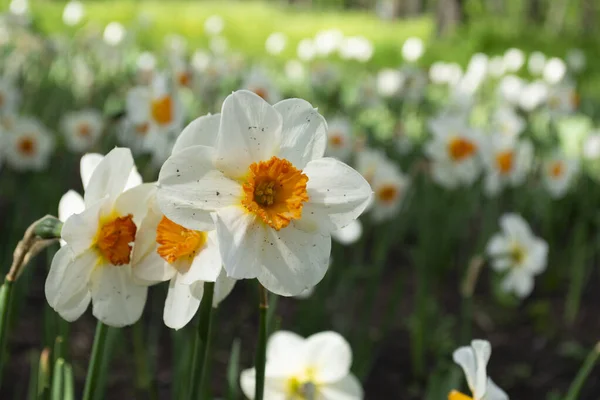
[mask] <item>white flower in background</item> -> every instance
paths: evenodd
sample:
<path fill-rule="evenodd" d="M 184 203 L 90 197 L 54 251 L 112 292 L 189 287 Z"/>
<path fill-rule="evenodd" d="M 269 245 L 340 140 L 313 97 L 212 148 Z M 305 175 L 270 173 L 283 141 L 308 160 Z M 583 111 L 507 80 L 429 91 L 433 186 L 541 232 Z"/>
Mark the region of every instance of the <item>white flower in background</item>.
<path fill-rule="evenodd" d="M 154 78 L 150 87 L 139 86 L 129 90 L 126 101 L 127 123 L 130 127 L 129 132 L 135 131 L 136 138 L 141 138 L 142 149 L 153 154 L 155 163 L 162 163 L 169 155 L 175 139 L 180 132 L 184 121 L 184 109 L 177 92 L 172 86 L 166 75 L 158 73 Z"/>
<path fill-rule="evenodd" d="M 14 114 L 17 108 L 20 96 L 19 92 L 12 82 L 7 78 L 0 78 L 0 117 L 7 114 Z"/>
<path fill-rule="evenodd" d="M 178 59 L 184 58 L 187 52 L 188 44 L 187 38 L 181 35 L 177 34 L 167 34 L 164 39 L 164 48 L 166 52 L 166 57 L 169 59 L 173 58 Z"/>
<path fill-rule="evenodd" d="M 403 83 L 404 76 L 396 69 L 387 68 L 378 72 L 377 79 L 377 90 L 378 94 L 384 97 L 391 97 L 399 94 L 402 87 Z"/>
<path fill-rule="evenodd" d="M 85 210 L 85 205 L 84 198 L 74 190 L 70 190 L 62 196 L 59 202 L 58 211 L 58 217 L 60 221 L 64 222 L 72 215 L 79 214 Z M 82 156 L 80 160 L 80 176 L 84 190 L 87 188 L 92 174 L 96 168 L 104 158 L 103 154 L 89 153 Z M 125 185 L 124 191 L 142 184 L 142 178 L 134 166 Z M 61 239 L 61 246 L 66 245 L 65 241 Z"/>
<path fill-rule="evenodd" d="M 175 56 L 170 58 L 170 70 L 172 74 L 174 82 L 176 87 L 181 88 L 191 88 L 193 84 L 193 72 L 191 67 L 186 60 L 182 57 Z"/>
<path fill-rule="evenodd" d="M 209 47 L 210 49 L 213 53 L 218 55 L 222 55 L 226 53 L 229 47 L 229 43 L 227 39 L 225 37 L 221 36 L 213 36 L 210 40 Z"/>
<path fill-rule="evenodd" d="M 544 70 L 546 63 L 546 58 L 545 54 L 537 51 L 530 54 L 528 62 L 528 70 L 530 74 L 534 76 L 538 76 L 542 74 Z"/>
<path fill-rule="evenodd" d="M 64 115 L 61 124 L 63 132 L 65 136 L 67 147 L 74 152 L 83 152 L 88 150 L 95 145 L 102 134 L 104 127 L 102 115 L 98 110 L 89 109 L 80 111 L 70 112 Z"/>
<path fill-rule="evenodd" d="M 479 176 L 481 171 L 481 164 L 478 156 L 481 146 L 481 136 L 477 131 L 469 127 L 464 118 L 453 116 L 444 116 L 430 120 L 429 125 L 434 137 L 425 145 L 425 153 L 432 161 L 432 177 L 435 182 L 446 188 L 453 189 L 459 186 L 471 186 Z"/>
<path fill-rule="evenodd" d="M 73 26 L 79 24 L 84 16 L 85 12 L 83 4 L 79 1 L 75 0 L 70 0 L 65 6 L 63 12 L 62 19 L 65 24 L 69 26 Z"/>
<path fill-rule="evenodd" d="M 527 140 L 523 140 L 517 141 L 499 136 L 493 136 L 488 142 L 482 154 L 487 172 L 485 179 L 484 186 L 485 193 L 489 196 L 496 196 L 504 186 L 518 186 L 524 182 L 531 167 L 533 160 L 533 145 Z"/>
<path fill-rule="evenodd" d="M 506 51 L 503 58 L 505 70 L 509 72 L 516 72 L 521 69 L 525 62 L 525 56 L 522 50 L 515 48 L 511 48 Z"/>
<path fill-rule="evenodd" d="M 138 57 L 136 61 L 136 76 L 138 84 L 143 85 L 150 85 L 153 79 L 156 69 L 156 59 L 155 55 L 150 52 L 142 52 Z"/>
<path fill-rule="evenodd" d="M 596 160 L 600 158 L 600 131 L 595 130 L 589 133 L 585 140 L 583 144 L 582 153 L 583 157 L 588 160 Z"/>
<path fill-rule="evenodd" d="M 339 243 L 343 245 L 349 245 L 354 243 L 358 241 L 362 235 L 363 229 L 362 224 L 358 218 L 346 226 L 340 229 L 331 232 L 332 239 Z"/>
<path fill-rule="evenodd" d="M 109 326 L 120 327 L 133 324 L 140 318 L 146 300 L 147 288 L 136 284 L 133 279 L 131 268 L 131 249 L 136 237 L 137 227 L 147 211 L 147 197 L 153 189 L 153 184 L 139 185 L 131 189 L 124 191 L 134 169 L 134 163 L 129 149 L 115 148 L 103 158 L 93 171 L 85 188 L 84 202 L 85 210 L 78 214 L 74 214 L 67 218 L 62 229 L 61 235 L 66 244 L 55 254 L 45 285 L 46 297 L 50 306 L 68 321 L 74 321 L 82 315 L 92 300 L 93 306 L 93 316 Z"/>
<path fill-rule="evenodd" d="M 23 16 L 29 13 L 29 1 L 27 0 L 11 0 L 9 7 L 10 12 L 15 15 L 18 16 Z"/>
<path fill-rule="evenodd" d="M 404 43 L 402 47 L 402 56 L 405 61 L 411 62 L 415 62 L 420 59 L 424 52 L 424 44 L 421 38 L 415 37 L 409 37 Z"/>
<path fill-rule="evenodd" d="M 374 52 L 374 48 L 372 42 L 367 38 L 363 36 L 350 36 L 343 39 L 339 47 L 339 54 L 342 59 L 352 60 L 356 60 L 360 62 L 366 62 L 370 60 Z"/>
<path fill-rule="evenodd" d="M 299 82 L 303 81 L 306 75 L 305 66 L 298 60 L 288 60 L 285 65 L 285 74 L 288 79 L 293 82 Z"/>
<path fill-rule="evenodd" d="M 126 31 L 124 27 L 121 23 L 117 22 L 110 22 L 105 28 L 103 35 L 103 38 L 106 43 L 110 45 L 115 46 L 121 43 L 126 35 Z"/>
<path fill-rule="evenodd" d="M 552 197 L 557 198 L 563 197 L 570 187 L 579 170 L 579 163 L 577 159 L 569 158 L 559 152 L 557 152 L 544 161 L 542 168 L 543 181 L 546 188 Z"/>
<path fill-rule="evenodd" d="M 492 114 L 492 126 L 494 133 L 498 133 L 508 138 L 517 138 L 523 131 L 526 125 L 524 119 L 511 107 L 500 107 Z"/>
<path fill-rule="evenodd" d="M 553 57 L 548 60 L 544 67 L 543 74 L 544 80 L 550 84 L 556 84 L 560 82 L 565 76 L 566 72 L 566 66 L 563 60 L 559 58 Z"/>
<path fill-rule="evenodd" d="M 328 56 L 336 51 L 339 47 L 344 37 L 343 33 L 337 29 L 329 29 L 327 30 L 320 31 L 315 35 L 314 42 L 315 50 L 318 55 L 323 56 Z"/>
<path fill-rule="evenodd" d="M 372 184 L 376 172 L 380 166 L 387 162 L 387 158 L 385 154 L 381 150 L 368 148 L 357 149 L 356 158 L 356 164 L 355 166 L 358 172 L 364 177 L 366 181 Z"/>
<path fill-rule="evenodd" d="M 511 104 L 518 104 L 523 89 L 526 83 L 520 78 L 514 75 L 508 75 L 503 77 L 498 86 L 498 93 L 501 99 Z"/>
<path fill-rule="evenodd" d="M 552 116 L 559 116 L 573 113 L 579 107 L 580 101 L 580 97 L 576 90 L 575 86 L 567 82 L 562 82 L 564 83 L 550 87 L 547 94 L 546 100 L 546 104 Z"/>
<path fill-rule="evenodd" d="M 253 92 L 269 103 L 275 103 L 281 100 L 281 94 L 272 78 L 269 75 L 267 71 L 259 67 L 254 67 L 246 76 L 242 85 L 243 88 Z"/>
<path fill-rule="evenodd" d="M 470 346 L 459 347 L 453 354 L 453 361 L 463 369 L 471 395 L 470 396 L 454 390 L 448 395 L 448 400 L 509 400 L 508 395 L 493 382 L 487 375 L 487 366 L 491 353 L 491 346 L 489 342 L 484 340 L 473 340 Z"/>
<path fill-rule="evenodd" d="M 363 400 L 363 392 L 360 382 L 350 371 L 352 359 L 352 351 L 346 340 L 339 334 L 331 331 L 318 333 L 305 339 L 294 333 L 286 331 L 277 331 L 268 339 L 266 352 L 265 385 L 264 400 L 290 399 Z M 240 378 L 240 384 L 243 392 L 250 399 L 254 399 L 256 377 L 254 368 L 242 371 Z"/>
<path fill-rule="evenodd" d="M 316 49 L 313 40 L 309 38 L 304 39 L 300 40 L 297 46 L 297 56 L 300 60 L 305 61 L 309 61 L 315 58 L 316 53 Z"/>
<path fill-rule="evenodd" d="M 512 213 L 506 213 L 500 219 L 501 233 L 495 234 L 488 243 L 486 251 L 491 260 L 491 267 L 498 272 L 506 273 L 501 285 L 504 292 L 511 292 L 521 298 L 527 297 L 533 289 L 535 276 L 541 273 L 546 269 L 548 246 L 545 241 L 533 235 L 527 222 L 519 215 Z"/>
<path fill-rule="evenodd" d="M 344 117 L 337 117 L 332 119 L 331 119 L 328 125 L 327 138 L 327 146 L 325 154 L 330 157 L 334 157 L 343 161 L 347 161 L 351 156 L 354 146 L 354 141 L 352 133 L 352 125 L 349 119 Z"/>
<path fill-rule="evenodd" d="M 389 159 L 380 164 L 374 174 L 371 185 L 374 193 L 373 201 L 370 208 L 371 215 L 374 221 L 379 222 L 390 220 L 398 214 L 407 189 L 410 182 L 409 178 L 401 172 L 398 166 Z"/>
<path fill-rule="evenodd" d="M 224 26 L 224 21 L 222 17 L 218 15 L 213 15 L 206 19 L 204 26 L 204 30 L 207 35 L 213 36 L 221 34 L 223 30 Z"/>
<path fill-rule="evenodd" d="M 219 123 L 205 127 L 208 122 L 198 125 L 195 130 L 206 129 L 207 134 L 217 136 L 216 147 L 192 146 L 174 153 L 164 164 L 159 175 L 158 204 L 166 217 L 188 229 L 205 230 L 215 222 L 223 264 L 228 276 L 237 279 L 257 278 L 264 287 L 277 294 L 291 296 L 319 283 L 327 269 L 331 244 L 330 233 L 347 225 L 361 214 L 371 200 L 372 192 L 367 182 L 352 168 L 334 158 L 322 158 L 327 140 L 327 126 L 323 117 L 305 100 L 287 99 L 272 106 L 250 91 L 238 91 L 227 97 L 223 104 Z"/>
<path fill-rule="evenodd" d="M 270 34 L 266 40 L 265 45 L 266 50 L 269 54 L 273 55 L 277 55 L 281 53 L 285 49 L 287 42 L 287 36 L 283 33 L 279 32 L 275 32 Z"/>
<path fill-rule="evenodd" d="M 527 85 L 522 88 L 518 104 L 524 111 L 530 112 L 536 109 L 546 101 L 548 94 L 548 86 L 544 81 L 539 80 L 531 83 Z"/>
<path fill-rule="evenodd" d="M 506 68 L 503 56 L 494 56 L 489 59 L 488 66 L 488 73 L 491 77 L 495 78 L 499 78 L 503 76 L 506 72 Z"/>
<path fill-rule="evenodd" d="M 25 171 L 29 170 L 40 171 L 47 168 L 54 146 L 54 138 L 42 124 L 37 120 L 33 118 L 18 118 L 14 124 L 11 131 L 6 133 L 4 154 L 8 165 L 12 168 L 18 171 Z"/>
<path fill-rule="evenodd" d="M 577 73 L 583 71 L 586 66 L 586 56 L 582 49 L 575 48 L 570 50 L 567 54 L 566 58 L 567 64 L 571 70 Z"/>
<path fill-rule="evenodd" d="M 420 69 L 410 65 L 404 65 L 400 71 L 403 77 L 402 95 L 406 100 L 417 101 L 421 99 L 425 92 L 427 84 L 427 75 Z"/>

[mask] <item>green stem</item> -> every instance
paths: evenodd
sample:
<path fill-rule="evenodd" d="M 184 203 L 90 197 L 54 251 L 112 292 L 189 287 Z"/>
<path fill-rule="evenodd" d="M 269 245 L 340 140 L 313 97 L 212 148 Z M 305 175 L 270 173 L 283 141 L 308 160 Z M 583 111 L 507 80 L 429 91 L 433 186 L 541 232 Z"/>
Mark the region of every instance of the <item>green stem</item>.
<path fill-rule="evenodd" d="M 83 396 L 83 400 L 91 400 L 94 398 L 102 368 L 104 353 L 108 329 L 108 326 L 99 321 L 98 320 L 92 351 L 92 353 L 88 369 Z"/>
<path fill-rule="evenodd" d="M 141 320 L 133 325 L 132 330 L 134 354 L 136 369 L 136 383 L 137 389 L 145 392 L 148 399 L 152 400 L 157 398 L 156 394 L 153 387 L 152 376 L 150 372 L 150 368 L 147 356 L 147 348 L 145 345 L 143 335 L 143 324 Z"/>
<path fill-rule="evenodd" d="M 576 377 L 572 383 L 566 396 L 565 400 L 575 400 L 579 398 L 579 393 L 582 387 L 593 368 L 600 355 L 600 343 L 599 341 L 589 354 L 585 360 Z"/>
<path fill-rule="evenodd" d="M 263 400 L 265 375 L 266 355 L 266 332 L 268 303 L 267 292 L 263 286 L 259 284 L 260 299 L 259 308 L 259 331 L 257 348 L 255 362 L 256 379 L 254 400 Z"/>
<path fill-rule="evenodd" d="M 6 356 L 6 345 L 10 313 L 12 298 L 13 281 L 7 278 L 4 283 L 0 288 L 0 383 L 1 385 L 1 380 L 4 361 Z"/>
<path fill-rule="evenodd" d="M 212 315 L 212 307 L 214 291 L 214 282 L 204 283 L 204 291 L 200 307 L 197 334 L 195 339 L 194 352 L 192 364 L 192 373 L 190 383 L 191 389 L 189 399 L 194 400 L 202 398 L 206 388 L 206 381 L 205 377 L 208 363 L 208 351 L 210 344 L 210 334 Z"/>

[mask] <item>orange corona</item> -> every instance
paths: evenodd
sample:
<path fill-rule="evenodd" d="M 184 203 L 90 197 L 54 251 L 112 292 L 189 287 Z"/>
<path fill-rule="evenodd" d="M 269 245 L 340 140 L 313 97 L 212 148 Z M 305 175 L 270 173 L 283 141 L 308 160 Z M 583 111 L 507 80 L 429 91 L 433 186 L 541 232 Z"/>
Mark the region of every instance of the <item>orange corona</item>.
<path fill-rule="evenodd" d="M 396 186 L 392 185 L 383 185 L 377 192 L 378 197 L 382 202 L 386 203 L 390 203 L 394 201 L 397 197 L 398 193 L 398 190 Z"/>
<path fill-rule="evenodd" d="M 21 139 L 18 143 L 18 148 L 21 153 L 27 156 L 32 156 L 36 151 L 36 145 L 35 141 L 31 138 L 27 137 Z"/>
<path fill-rule="evenodd" d="M 461 161 L 472 156 L 476 152 L 477 148 L 474 143 L 464 138 L 460 137 L 455 137 L 450 140 L 448 147 L 448 151 L 452 160 L 457 161 Z"/>
<path fill-rule="evenodd" d="M 553 163 L 552 163 L 549 169 L 550 169 L 550 173 L 551 177 L 556 178 L 554 179 L 559 178 L 563 175 L 564 171 L 564 163 L 561 161 L 557 161 Z"/>
<path fill-rule="evenodd" d="M 171 122 L 173 118 L 173 102 L 170 96 L 165 96 L 160 98 L 154 99 L 151 104 L 151 113 L 153 118 L 157 123 L 161 125 L 165 125 Z"/>
<path fill-rule="evenodd" d="M 156 241 L 158 245 L 157 252 L 164 260 L 172 264 L 180 260 L 187 261 L 184 263 L 186 269 L 189 269 L 194 258 L 207 242 L 207 233 L 188 229 L 180 225 L 163 216 L 157 227 L 156 234 Z"/>
<path fill-rule="evenodd" d="M 511 172 L 513 167 L 513 152 L 511 150 L 507 151 L 501 152 L 496 155 L 496 161 L 498 169 L 502 175 L 507 174 Z"/>
<path fill-rule="evenodd" d="M 137 229 L 131 214 L 122 217 L 110 218 L 105 222 L 101 224 L 96 237 L 96 247 L 102 258 L 107 261 L 116 266 L 129 264 L 132 246 L 130 243 L 134 242 Z"/>
<path fill-rule="evenodd" d="M 258 216 L 264 223 L 277 230 L 286 227 L 292 220 L 301 218 L 303 205 L 309 198 L 306 187 L 308 177 L 286 160 L 273 157 L 269 160 L 251 164 L 246 181 L 243 185 L 244 196 L 242 200 L 243 206 L 250 212 Z"/>
<path fill-rule="evenodd" d="M 473 398 L 460 392 L 454 390 L 450 392 L 448 396 L 448 400 L 473 400 Z"/>

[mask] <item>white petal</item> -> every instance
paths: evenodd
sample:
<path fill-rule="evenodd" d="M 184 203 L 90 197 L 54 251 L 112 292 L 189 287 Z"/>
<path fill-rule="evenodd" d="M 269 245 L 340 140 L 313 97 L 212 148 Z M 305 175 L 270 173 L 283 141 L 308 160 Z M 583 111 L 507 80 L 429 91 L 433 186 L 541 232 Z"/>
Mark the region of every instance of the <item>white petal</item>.
<path fill-rule="evenodd" d="M 100 213 L 105 204 L 105 200 L 101 200 L 90 206 L 80 214 L 74 214 L 67 219 L 62 227 L 61 234 L 62 239 L 65 240 L 75 255 L 81 254 L 92 246 L 98 230 Z"/>
<path fill-rule="evenodd" d="M 104 157 L 103 155 L 96 153 L 89 153 L 84 155 L 83 155 L 80 161 L 80 174 L 84 191 L 87 187 L 93 172 Z"/>
<path fill-rule="evenodd" d="M 357 378 L 352 374 L 348 374 L 347 376 L 338 381 L 320 386 L 319 393 L 323 400 L 362 400 L 364 396 L 363 390 L 361 385 Z"/>
<path fill-rule="evenodd" d="M 240 207 L 228 207 L 218 211 L 215 216 L 215 222 L 220 250 L 224 268 L 229 276 L 236 279 L 256 278 L 261 273 L 261 266 L 258 262 L 260 249 L 265 240 L 265 236 L 264 229 L 261 223 L 256 222 L 256 217 L 252 214 L 248 213 Z"/>
<path fill-rule="evenodd" d="M 132 263 L 132 270 L 136 283 L 143 285 L 151 285 L 172 279 L 178 271 L 174 267 L 163 259 L 155 252 L 151 252 L 136 263 Z"/>
<path fill-rule="evenodd" d="M 489 342 L 484 340 L 473 340 L 471 343 L 474 353 L 476 362 L 476 371 L 473 394 L 475 398 L 479 399 L 483 397 L 486 391 L 487 383 L 487 366 L 491 353 L 491 346 Z"/>
<path fill-rule="evenodd" d="M 206 115 L 196 119 L 186 126 L 177 139 L 172 150 L 172 155 L 189 147 L 199 145 L 211 147 L 215 146 L 220 124 L 221 114 L 215 114 L 213 115 Z"/>
<path fill-rule="evenodd" d="M 121 327 L 135 323 L 141 316 L 146 301 L 147 291 L 147 287 L 135 284 L 131 276 L 130 266 L 122 266 L 103 265 L 96 267 L 92 274 L 91 285 L 93 308 L 93 315 L 102 322 L 110 326 L 117 327 Z"/>
<path fill-rule="evenodd" d="M 527 223 L 520 215 L 513 213 L 506 213 L 501 216 L 500 221 L 500 225 L 505 233 L 512 239 L 516 239 L 520 241 L 524 241 L 529 239 L 532 235 L 529 227 Z"/>
<path fill-rule="evenodd" d="M 257 260 L 263 267 L 258 278 L 261 284 L 271 292 L 284 296 L 291 296 L 299 294 L 307 288 L 315 286 L 323 277 L 328 269 L 331 246 L 331 239 L 329 235 L 321 232 L 307 233 L 291 225 L 279 231 L 264 227 L 266 235 L 264 239 L 250 240 L 259 243 L 258 258 Z"/>
<path fill-rule="evenodd" d="M 215 283 L 213 299 L 213 307 L 217 307 L 219 303 L 225 299 L 231 292 L 235 286 L 236 280 L 227 276 L 225 270 L 221 267 L 221 271 Z"/>
<path fill-rule="evenodd" d="M 94 250 L 89 250 L 78 256 L 74 254 L 69 246 L 64 246 L 54 256 L 45 284 L 45 292 L 47 300 L 50 306 L 57 311 L 73 309 L 73 297 L 79 295 L 82 290 L 87 291 L 88 284 L 92 271 L 96 265 L 98 257 Z"/>
<path fill-rule="evenodd" d="M 196 255 L 193 260 L 190 268 L 181 278 L 182 282 L 188 284 L 188 285 L 198 281 L 215 282 L 222 268 L 222 263 L 219 250 L 216 231 L 211 231 L 208 235 L 206 244 Z"/>
<path fill-rule="evenodd" d="M 311 336 L 306 339 L 303 350 L 305 356 L 306 364 L 314 368 L 315 378 L 319 383 L 333 383 L 342 379 L 349 374 L 352 361 L 352 352 L 350 346 L 342 336 L 335 332 L 328 331 L 318 333 Z"/>
<path fill-rule="evenodd" d="M 200 303 L 200 299 L 196 298 L 192 293 L 191 286 L 182 282 L 182 278 L 180 274 L 176 274 L 174 278 L 170 281 L 167 298 L 165 304 L 163 315 L 164 322 L 169 327 L 176 330 L 182 328 L 193 318 L 199 307 Z"/>
<path fill-rule="evenodd" d="M 492 378 L 488 378 L 487 385 L 486 396 L 485 394 L 484 400 L 509 400 L 509 396 L 490 379 Z"/>
<path fill-rule="evenodd" d="M 131 214 L 133 216 L 133 220 L 136 226 L 140 226 L 150 207 L 150 202 L 155 195 L 157 189 L 155 183 L 148 183 L 136 186 L 124 192 L 117 197 L 114 207 L 115 211 L 120 215 L 127 215 Z"/>
<path fill-rule="evenodd" d="M 85 210 L 85 205 L 82 196 L 78 193 L 73 190 L 68 190 L 61 198 L 59 202 L 58 210 L 58 214 L 59 220 L 63 222 L 67 220 L 67 218 L 74 214 L 79 214 Z"/>
<path fill-rule="evenodd" d="M 302 218 L 298 226 L 307 231 L 323 229 L 327 231 L 332 231 L 342 228 L 358 217 L 365 209 L 371 200 L 373 193 L 369 184 L 358 172 L 340 161 L 330 158 L 324 158 L 311 161 L 303 171 L 308 177 L 307 190 L 310 200 L 304 204 Z"/>
<path fill-rule="evenodd" d="M 86 311 L 89 306 L 91 299 L 91 295 L 87 287 L 77 292 L 79 293 L 74 293 L 69 302 L 65 304 L 57 311 L 62 318 L 69 322 L 72 322 L 76 320 Z"/>
<path fill-rule="evenodd" d="M 159 186 L 157 198 L 160 209 L 170 219 L 186 228 L 204 231 L 213 229 L 213 224 L 209 212 L 229 205 L 236 204 L 242 194 L 242 188 L 240 184 L 224 176 L 222 172 L 216 170 L 213 164 L 214 149 L 203 146 L 194 146 L 181 151 L 172 156 L 166 161 L 161 169 L 158 182 Z"/>
<path fill-rule="evenodd" d="M 325 151 L 327 140 L 327 124 L 325 120 L 312 105 L 304 100 L 298 99 L 288 99 L 275 104 L 274 107 L 282 116 L 283 125 L 281 137 L 281 147 L 278 156 L 291 162 L 296 168 L 303 169 L 309 161 L 316 159 L 322 158 Z"/>
<path fill-rule="evenodd" d="M 253 92 L 243 90 L 235 92 L 227 97 L 223 103 L 219 133 L 216 146 L 217 154 L 216 163 L 217 167 L 231 178 L 240 178 L 246 174 L 250 165 L 255 162 L 266 160 L 277 154 L 281 143 L 282 118 L 278 111 Z"/>
<path fill-rule="evenodd" d="M 476 380 L 476 361 L 474 353 L 472 348 L 468 346 L 464 346 L 454 351 L 453 355 L 453 359 L 455 363 L 459 365 L 463 369 L 467 382 L 468 386 L 472 392 L 474 392 Z"/>
<path fill-rule="evenodd" d="M 106 155 L 93 172 L 86 188 L 84 199 L 87 207 L 106 196 L 114 200 L 124 189 L 134 165 L 133 158 L 129 149 L 125 148 L 115 148 Z"/>
<path fill-rule="evenodd" d="M 498 255 L 507 255 L 510 251 L 510 244 L 508 240 L 504 236 L 500 234 L 495 234 L 490 240 L 487 245 L 486 251 L 488 254 L 493 256 Z"/>
<path fill-rule="evenodd" d="M 338 242 L 344 245 L 352 244 L 359 240 L 362 234 L 363 229 L 361 221 L 357 219 L 352 221 L 346 226 L 340 229 L 331 232 L 332 238 Z"/>
<path fill-rule="evenodd" d="M 512 292 L 520 298 L 524 298 L 528 296 L 532 291 L 534 287 L 534 278 L 527 272 L 518 270 L 514 270 L 505 277 L 501 285 L 504 291 L 508 292 Z"/>
<path fill-rule="evenodd" d="M 151 117 L 150 113 L 151 93 L 150 88 L 138 86 L 128 91 L 126 98 L 126 104 L 127 118 L 137 124 L 145 122 Z"/>
<path fill-rule="evenodd" d="M 287 391 L 287 380 L 280 378 L 265 378 L 264 399 L 273 400 L 288 400 Z M 256 380 L 254 368 L 242 371 L 240 378 L 240 385 L 245 396 L 249 399 L 254 399 L 255 391 L 255 380 Z"/>
<path fill-rule="evenodd" d="M 295 333 L 287 331 L 277 331 L 270 336 L 267 342 L 266 357 L 267 358 L 268 372 L 269 377 L 279 377 L 283 378 L 292 376 L 300 371 L 306 366 L 304 348 L 305 339 Z"/>
<path fill-rule="evenodd" d="M 143 182 L 142 176 L 140 174 L 137 169 L 134 164 L 134 166 L 130 173 L 128 178 L 124 189 L 125 191 L 127 190 L 135 187 L 142 184 Z"/>

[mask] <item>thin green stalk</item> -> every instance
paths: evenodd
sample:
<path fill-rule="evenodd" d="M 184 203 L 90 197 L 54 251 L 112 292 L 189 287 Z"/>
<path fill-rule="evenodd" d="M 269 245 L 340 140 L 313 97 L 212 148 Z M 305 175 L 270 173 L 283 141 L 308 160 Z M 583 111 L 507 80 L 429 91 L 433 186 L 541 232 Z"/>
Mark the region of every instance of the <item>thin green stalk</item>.
<path fill-rule="evenodd" d="M 598 342 L 589 354 L 585 360 L 576 377 L 572 383 L 566 396 L 565 400 L 576 400 L 579 398 L 579 394 L 587 378 L 590 374 L 596 363 L 600 355 L 600 342 Z"/>
<path fill-rule="evenodd" d="M 146 393 L 147 398 L 150 400 L 156 399 L 157 397 L 152 380 L 152 375 L 150 371 L 149 362 L 147 356 L 147 347 L 145 346 L 143 334 L 143 323 L 141 320 L 134 324 L 132 328 L 134 355 L 136 367 L 136 385 L 138 389 Z"/>
<path fill-rule="evenodd" d="M 13 281 L 7 278 L 6 277 L 4 284 L 0 288 L 0 385 L 2 380 L 2 373 L 4 362 L 6 355 L 6 344 L 8 332 L 8 327 L 10 318 L 9 317 L 11 307 L 13 287 Z"/>
<path fill-rule="evenodd" d="M 189 399 L 192 400 L 200 399 L 205 392 L 206 386 L 206 381 L 205 377 L 208 363 L 208 351 L 210 344 L 210 334 L 212 315 L 212 307 L 214 291 L 214 282 L 208 282 L 204 284 L 204 292 L 200 306 L 199 317 L 195 341 L 192 368 L 192 373 L 190 382 Z"/>
<path fill-rule="evenodd" d="M 63 400 L 64 396 L 63 394 L 64 390 L 64 368 L 65 364 L 63 358 L 58 358 L 55 363 L 54 368 L 52 380 L 51 400 Z"/>
<path fill-rule="evenodd" d="M 586 232 L 584 223 L 582 221 L 576 229 L 574 243 L 572 247 L 574 249 L 574 253 L 570 262 L 571 275 L 567 295 L 564 316 L 566 321 L 570 326 L 574 323 L 578 314 L 582 293 L 585 283 L 587 253 Z"/>
<path fill-rule="evenodd" d="M 92 352 L 87 374 L 83 397 L 83 400 L 93 400 L 97 389 L 99 376 L 100 376 L 103 363 L 104 352 L 108 330 L 108 326 L 99 321 L 98 321 L 93 345 Z"/>
<path fill-rule="evenodd" d="M 259 304 L 259 330 L 257 347 L 255 361 L 256 380 L 255 389 L 255 400 L 263 400 L 265 375 L 266 355 L 266 346 L 267 336 L 266 338 L 267 322 L 268 298 L 266 289 L 261 285 L 259 284 L 260 303 Z"/>
<path fill-rule="evenodd" d="M 74 389 L 74 380 L 72 367 L 68 364 L 65 364 L 63 370 L 64 374 L 63 387 L 63 400 L 75 400 Z"/>

